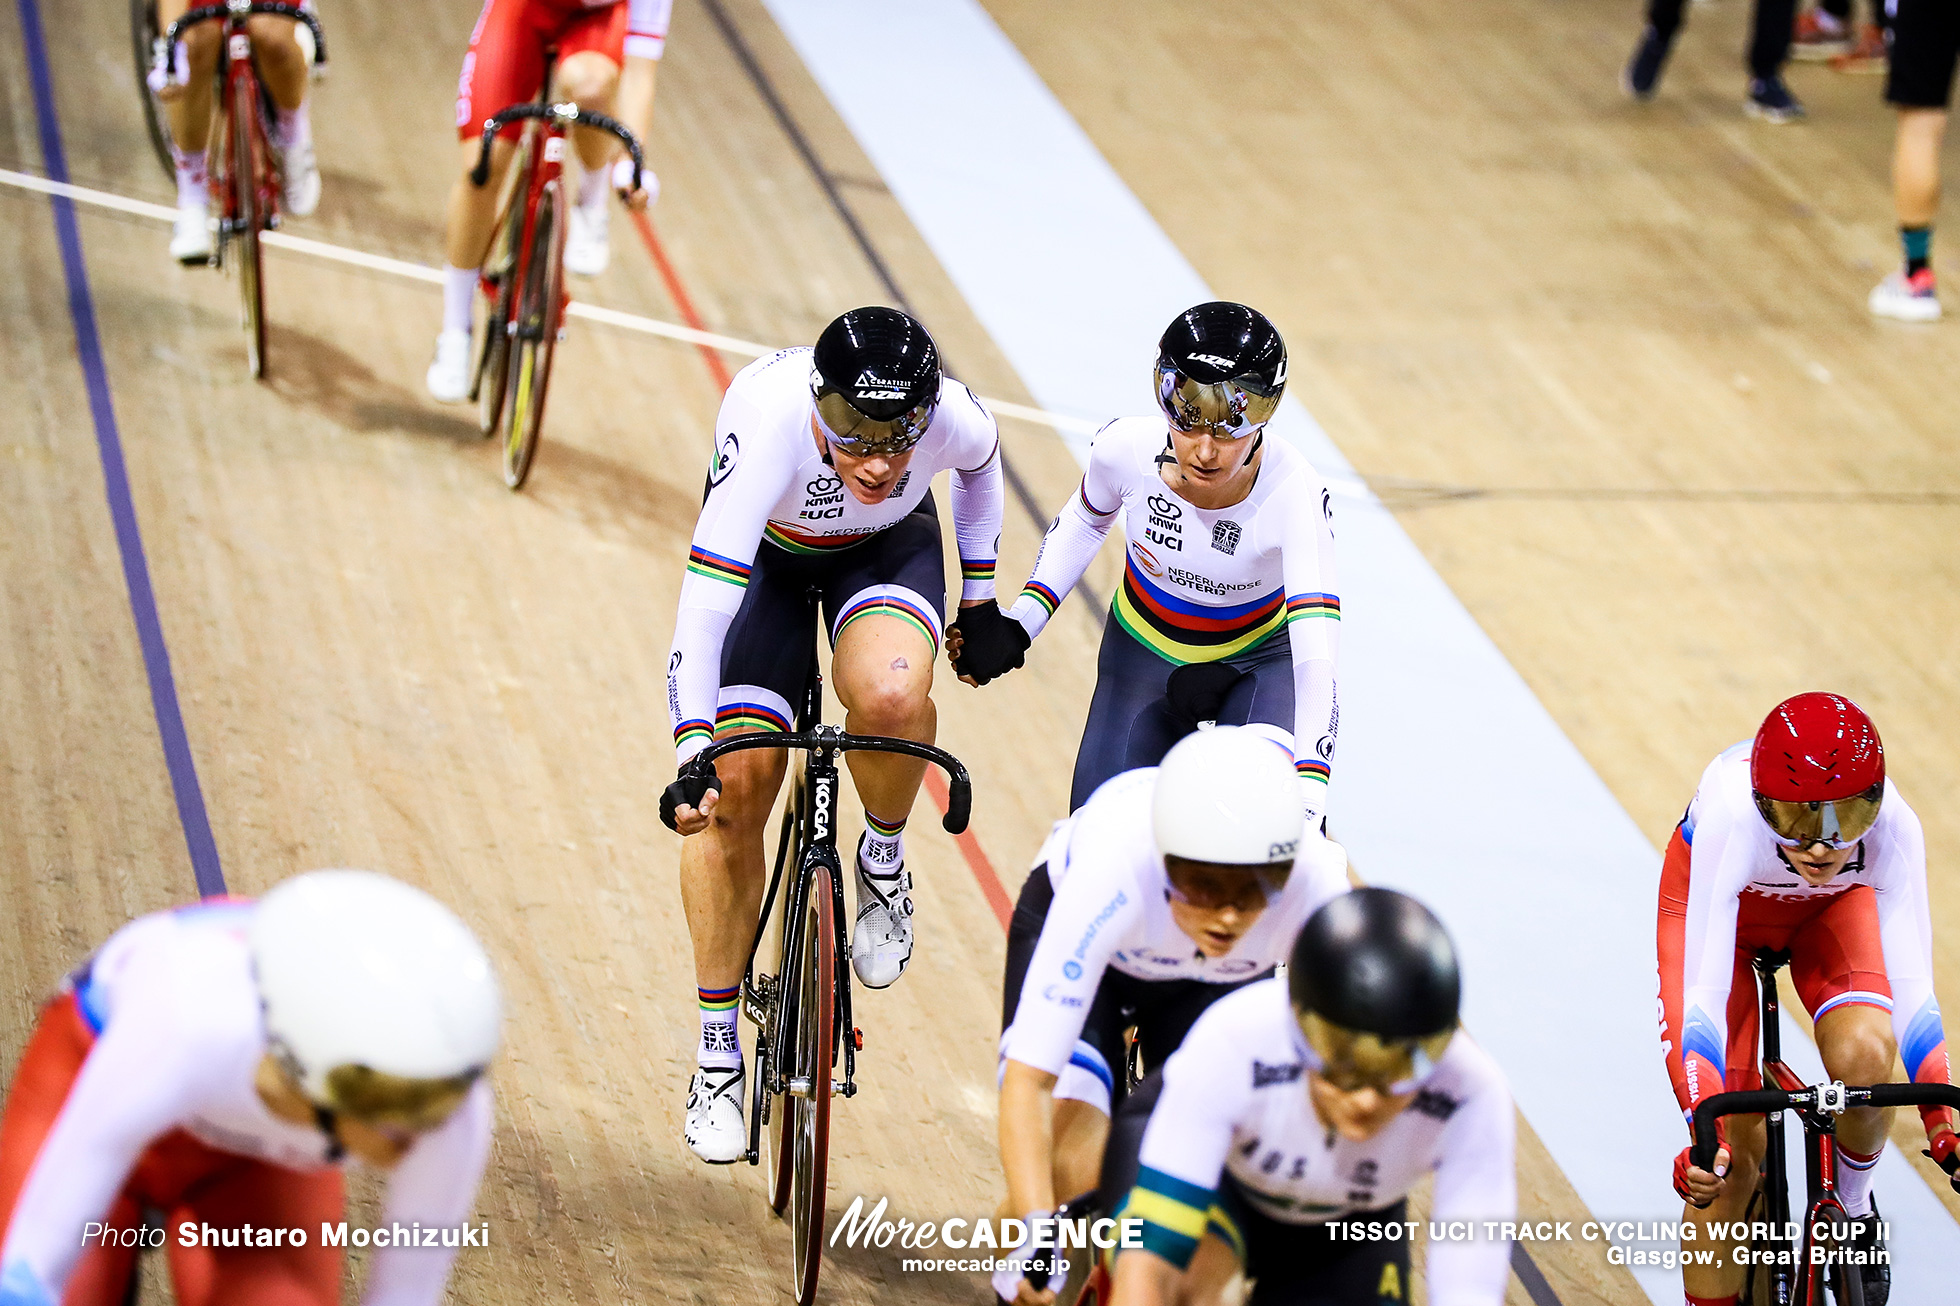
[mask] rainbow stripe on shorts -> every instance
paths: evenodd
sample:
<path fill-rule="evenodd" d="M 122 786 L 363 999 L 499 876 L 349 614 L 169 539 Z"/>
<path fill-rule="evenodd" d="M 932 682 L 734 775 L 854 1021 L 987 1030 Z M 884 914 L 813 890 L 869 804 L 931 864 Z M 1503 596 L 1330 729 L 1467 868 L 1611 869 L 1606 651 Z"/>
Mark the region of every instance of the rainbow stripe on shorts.
<path fill-rule="evenodd" d="M 767 541 L 791 553 L 801 555 L 824 555 L 854 546 L 876 534 L 877 530 L 831 535 L 817 535 L 807 534 L 785 524 L 770 520 L 765 524 L 764 537 Z"/>
<path fill-rule="evenodd" d="M 849 606 L 839 617 L 835 626 L 836 637 L 841 638 L 842 632 L 853 622 L 865 616 L 876 614 L 893 616 L 915 627 L 936 652 L 940 644 L 939 621 L 930 611 L 912 600 L 890 593 L 873 594 L 864 597 Z"/>
<path fill-rule="evenodd" d="M 716 733 L 737 731 L 746 732 L 770 732 L 789 733 L 791 726 L 789 720 L 777 709 L 767 704 L 751 702 L 730 702 L 720 706 L 717 713 Z"/>

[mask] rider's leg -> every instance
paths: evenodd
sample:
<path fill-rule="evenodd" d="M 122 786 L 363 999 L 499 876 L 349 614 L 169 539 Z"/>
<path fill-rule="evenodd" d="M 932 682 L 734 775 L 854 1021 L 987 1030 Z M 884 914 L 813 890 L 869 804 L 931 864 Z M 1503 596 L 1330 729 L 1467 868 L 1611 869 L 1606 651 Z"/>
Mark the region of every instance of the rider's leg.
<path fill-rule="evenodd" d="M 581 165 L 577 170 L 576 201 L 568 212 L 564 268 L 575 275 L 590 277 L 602 274 L 610 262 L 609 218 L 611 161 L 620 147 L 611 134 L 579 126 L 571 134 Z M 555 77 L 556 98 L 573 100 L 582 109 L 612 114 L 621 75 L 616 45 L 608 50 L 585 48 L 562 56 Z M 625 5 L 616 5 L 598 12 L 588 21 L 602 23 L 608 33 L 618 28 L 618 40 L 623 41 Z"/>
<path fill-rule="evenodd" d="M 1682 1266 L 1683 1286 L 1689 1297 L 1708 1301 L 1734 1300 L 1744 1287 L 1745 1270 L 1734 1255 L 1733 1239 L 1727 1243 L 1712 1242 L 1708 1225 L 1740 1222 L 1746 1215 L 1749 1201 L 1757 1185 L 1767 1135 L 1762 1116 L 1728 1117 L 1730 1164 L 1722 1191 L 1706 1209 L 1684 1205 L 1683 1221 L 1696 1227 L 1698 1238 L 1694 1246 L 1714 1248 L 1719 1264 L 1695 1264 Z"/>
<path fill-rule="evenodd" d="M 1142 765 L 1154 765 L 1177 738 L 1169 713 L 1162 703 L 1167 683 L 1176 666 L 1144 646 L 1114 619 L 1106 623 L 1099 653 L 1097 681 L 1076 760 L 1071 787 L 1070 810 L 1078 809 L 1104 781 L 1121 772 Z"/>
<path fill-rule="evenodd" d="M 930 744 L 936 736 L 936 708 L 930 697 L 935 651 L 929 636 L 913 622 L 877 610 L 849 620 L 839 632 L 833 659 L 833 681 L 846 710 L 845 728 L 852 733 L 888 735 Z M 902 826 L 911 810 L 927 766 L 926 762 L 897 754 L 854 752 L 845 755 L 858 793 L 868 815 L 887 827 Z"/>
<path fill-rule="evenodd" d="M 172 141 L 180 152 L 199 155 L 207 148 L 212 112 L 213 77 L 222 40 L 221 23 L 201 22 L 180 37 L 188 59 L 189 82 L 172 90 L 165 101 Z M 158 30 L 163 31 L 191 7 L 190 0 L 158 0 Z"/>
<path fill-rule="evenodd" d="M 260 76 L 275 105 L 276 121 L 269 125 L 272 146 L 280 153 L 282 191 L 287 213 L 304 217 L 316 209 L 321 189 L 305 97 L 308 80 L 308 63 L 295 34 L 298 24 L 292 20 L 258 14 L 247 20 Z"/>
<path fill-rule="evenodd" d="M 582 50 L 563 57 L 554 72 L 555 97 L 574 101 L 582 109 L 611 114 L 619 85 L 620 65 L 605 54 L 592 50 Z M 575 149 L 586 172 L 603 175 L 603 170 L 619 147 L 616 138 L 607 133 L 585 127 L 574 127 L 572 134 Z"/>
<path fill-rule="evenodd" d="M 1889 1012 L 1864 1004 L 1843 1004 L 1825 1012 L 1816 1022 L 1817 1041 L 1828 1075 L 1847 1084 L 1866 1085 L 1890 1082 L 1897 1054 Z M 1839 1195 L 1851 1216 L 1869 1214 L 1872 1172 L 1887 1135 L 1895 1109 L 1860 1108 L 1844 1113 L 1837 1123 L 1837 1146 L 1840 1164 L 1837 1180 Z"/>
<path fill-rule="evenodd" d="M 747 963 L 765 884 L 765 835 L 774 799 L 786 771 L 786 755 L 781 749 L 759 749 L 727 755 L 715 763 L 723 788 L 708 829 L 683 841 L 681 853 L 681 893 L 694 953 L 697 986 L 704 991 L 722 991 L 740 984 Z"/>

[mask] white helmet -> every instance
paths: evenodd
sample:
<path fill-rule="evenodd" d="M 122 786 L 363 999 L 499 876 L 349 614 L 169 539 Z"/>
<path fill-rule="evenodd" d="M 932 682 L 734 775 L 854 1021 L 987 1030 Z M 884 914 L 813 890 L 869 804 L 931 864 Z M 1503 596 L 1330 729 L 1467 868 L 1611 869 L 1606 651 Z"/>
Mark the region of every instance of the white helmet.
<path fill-rule="evenodd" d="M 501 996 L 489 958 L 467 926 L 447 907 L 418 889 L 375 872 L 321 869 L 279 883 L 257 904 L 247 935 L 271 1051 L 316 1106 L 363 1120 L 419 1128 L 434 1127 L 460 1103 L 498 1048 L 502 1015 Z"/>
<path fill-rule="evenodd" d="M 1153 827 L 1158 850 L 1163 855 L 1213 863 L 1260 865 L 1294 858 L 1304 829 L 1304 801 L 1290 751 L 1259 731 L 1246 727 L 1216 726 L 1189 734 L 1170 749 L 1157 769 L 1153 797 Z"/>

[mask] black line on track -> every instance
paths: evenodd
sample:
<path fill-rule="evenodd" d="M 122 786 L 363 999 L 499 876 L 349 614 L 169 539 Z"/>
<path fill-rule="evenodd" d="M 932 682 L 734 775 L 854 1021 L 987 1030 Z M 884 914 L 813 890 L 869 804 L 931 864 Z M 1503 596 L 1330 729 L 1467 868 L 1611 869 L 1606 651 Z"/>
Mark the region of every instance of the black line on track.
<path fill-rule="evenodd" d="M 849 233 L 894 305 L 916 317 L 910 301 L 892 271 L 840 190 L 839 177 L 829 172 L 720 0 L 701 0 L 731 50 Z M 1003 443 L 1000 451 L 1004 476 L 1015 497 L 1038 531 L 1046 533 L 1050 520 L 1009 457 Z M 1074 590 L 1083 596 L 1088 610 L 1100 627 L 1107 604 L 1085 578 L 1078 580 Z M 863 178 L 841 178 L 847 184 L 864 185 Z"/>

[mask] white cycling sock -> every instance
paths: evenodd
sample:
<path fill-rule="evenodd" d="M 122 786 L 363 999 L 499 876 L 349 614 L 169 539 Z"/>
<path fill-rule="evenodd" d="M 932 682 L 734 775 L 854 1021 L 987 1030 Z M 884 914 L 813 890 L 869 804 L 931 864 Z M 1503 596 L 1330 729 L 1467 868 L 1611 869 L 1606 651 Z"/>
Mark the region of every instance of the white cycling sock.
<path fill-rule="evenodd" d="M 1883 1149 L 1868 1155 L 1852 1152 L 1839 1141 L 1836 1145 L 1838 1161 L 1837 1193 L 1850 1217 L 1868 1216 L 1872 1211 L 1871 1195 L 1874 1168 Z"/>
<path fill-rule="evenodd" d="M 888 875 L 897 871 L 904 859 L 903 840 L 904 821 L 887 823 L 867 813 L 864 836 L 858 847 L 858 864 L 864 872 L 877 875 Z"/>
<path fill-rule="evenodd" d="M 304 99 L 295 109 L 277 108 L 276 132 L 281 148 L 288 148 L 310 137 L 310 120 L 307 103 Z"/>
<path fill-rule="evenodd" d="M 191 152 L 173 146 L 172 150 L 178 190 L 178 204 L 180 208 L 204 208 L 208 200 L 208 167 L 206 150 Z"/>
<path fill-rule="evenodd" d="M 444 310 L 443 329 L 469 331 L 471 327 L 474 294 L 478 279 L 478 270 L 445 265 L 444 274 Z"/>
<path fill-rule="evenodd" d="M 589 212 L 595 208 L 603 208 L 609 187 L 609 169 L 604 167 L 594 169 L 588 168 L 582 172 L 578 190 L 577 201 L 579 207 Z"/>

